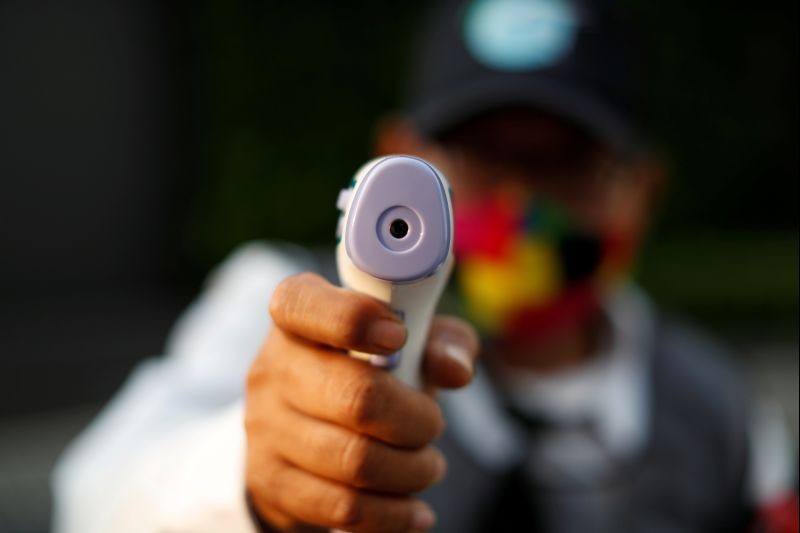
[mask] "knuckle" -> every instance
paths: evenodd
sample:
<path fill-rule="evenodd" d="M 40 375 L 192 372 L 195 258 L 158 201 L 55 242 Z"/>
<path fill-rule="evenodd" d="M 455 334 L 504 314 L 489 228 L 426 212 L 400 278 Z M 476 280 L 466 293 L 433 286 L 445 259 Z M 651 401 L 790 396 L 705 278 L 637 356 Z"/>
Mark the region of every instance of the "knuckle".
<path fill-rule="evenodd" d="M 246 409 L 244 417 L 244 425 L 246 433 L 249 436 L 253 434 L 260 428 L 261 424 L 261 417 L 254 413 L 252 409 Z"/>
<path fill-rule="evenodd" d="M 432 398 L 426 397 L 423 398 L 424 405 L 419 421 L 420 434 L 424 436 L 426 443 L 432 441 L 442 434 L 444 427 L 444 417 L 441 406 Z"/>
<path fill-rule="evenodd" d="M 437 438 L 443 433 L 445 426 L 445 421 L 441 406 L 433 400 L 431 399 L 432 406 L 431 421 L 431 432 L 430 439 L 431 441 Z"/>
<path fill-rule="evenodd" d="M 285 305 L 291 292 L 290 286 L 293 284 L 293 278 L 296 276 L 290 276 L 279 283 L 274 290 L 269 305 L 269 312 L 274 322 L 278 323 L 282 318 Z"/>
<path fill-rule="evenodd" d="M 274 290 L 270 300 L 269 309 L 270 314 L 274 322 L 279 325 L 292 318 L 298 306 L 298 301 L 302 296 L 304 288 L 314 283 L 316 279 L 316 275 L 309 272 L 303 272 L 288 276 L 279 283 Z"/>
<path fill-rule="evenodd" d="M 373 373 L 365 372 L 370 368 L 364 365 L 364 372 L 360 372 L 357 377 L 353 379 L 341 389 L 341 396 L 343 404 L 344 416 L 357 427 L 362 427 L 374 421 L 382 411 L 382 397 L 380 384 Z"/>
<path fill-rule="evenodd" d="M 260 493 L 271 499 L 274 495 L 282 494 L 286 489 L 285 482 L 285 477 L 282 473 L 281 469 L 271 462 L 264 467 L 264 464 L 257 475 L 259 479 L 252 485 L 258 484 L 261 489 Z M 252 476 L 256 476 L 255 471 L 249 469 L 248 474 Z"/>
<path fill-rule="evenodd" d="M 351 482 L 355 487 L 364 488 L 369 484 L 371 478 L 370 473 L 371 468 L 370 463 L 372 445 L 367 438 L 359 435 L 352 435 L 345 443 L 341 455 L 341 467 L 344 474 Z"/>
<path fill-rule="evenodd" d="M 262 382 L 263 382 L 264 378 L 263 372 L 253 366 L 251 366 L 246 375 L 245 382 L 245 389 L 249 391 L 253 390 L 259 387 Z"/>
<path fill-rule="evenodd" d="M 342 334 L 342 342 L 348 347 L 354 347 L 360 345 L 366 337 L 366 332 L 373 315 L 373 311 L 372 307 L 368 301 L 355 295 L 349 295 L 348 299 L 337 317 L 337 330 Z"/>
<path fill-rule="evenodd" d="M 415 421 L 416 430 L 415 434 L 418 446 L 421 447 L 427 445 L 441 435 L 445 425 L 442 409 L 434 399 L 424 395 L 420 401 L 421 402 L 417 411 Z"/>
<path fill-rule="evenodd" d="M 275 357 L 271 354 L 280 353 L 280 350 L 276 349 L 275 342 L 276 330 L 273 328 L 270 332 L 259 353 L 250 365 L 245 376 L 245 390 L 249 396 L 264 390 L 275 370 L 275 365 L 273 364 Z"/>
<path fill-rule="evenodd" d="M 245 380 L 245 387 L 247 391 L 253 391 L 262 387 L 268 378 L 268 375 L 264 366 L 264 361 L 260 361 L 267 353 L 265 350 L 251 365 L 247 372 Z"/>
<path fill-rule="evenodd" d="M 425 468 L 427 473 L 425 477 L 426 481 L 425 485 L 426 487 L 438 481 L 440 476 L 440 465 L 444 465 L 445 471 L 447 463 L 444 455 L 437 449 L 433 447 L 429 447 L 427 455 Z"/>
<path fill-rule="evenodd" d="M 337 527 L 346 528 L 350 528 L 357 525 L 361 522 L 363 511 L 363 501 L 359 493 L 353 490 L 346 489 L 342 489 L 337 491 L 332 491 L 326 503 L 330 520 Z"/>
<path fill-rule="evenodd" d="M 435 451 L 431 446 L 419 452 L 413 460 L 406 465 L 406 469 L 415 475 L 407 477 L 407 485 L 403 488 L 411 492 L 418 492 L 426 489 L 438 481 L 438 472 L 439 452 Z"/>
<path fill-rule="evenodd" d="M 268 437 L 281 429 L 281 418 L 275 416 L 274 407 L 277 405 L 274 399 L 262 397 L 255 401 L 249 397 L 245 400 L 244 410 L 243 425 L 249 446 L 256 446 L 261 449 L 272 449 L 273 440 Z"/>

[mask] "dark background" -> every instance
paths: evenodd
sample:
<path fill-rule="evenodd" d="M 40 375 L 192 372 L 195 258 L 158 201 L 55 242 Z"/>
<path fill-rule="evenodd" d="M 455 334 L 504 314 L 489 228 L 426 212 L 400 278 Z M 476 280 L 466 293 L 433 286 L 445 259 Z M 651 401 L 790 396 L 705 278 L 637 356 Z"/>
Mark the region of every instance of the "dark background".
<path fill-rule="evenodd" d="M 138 359 L 159 354 L 170 324 L 199 289 L 204 275 L 239 243 L 253 239 L 280 239 L 316 246 L 332 245 L 336 193 L 370 154 L 373 126 L 380 116 L 402 105 L 410 33 L 425 2 L 268 2 L 216 0 L 192 3 L 121 0 L 0 0 L 0 531 L 43 531 L 47 522 L 46 474 L 58 450 L 115 390 Z M 720 2 L 651 2 L 629 1 L 654 43 L 652 99 L 648 120 L 655 144 L 668 160 L 671 178 L 666 205 L 640 265 L 638 278 L 662 305 L 707 325 L 740 350 L 758 382 L 788 405 L 796 432 L 798 307 L 798 62 L 797 1 L 774 1 L 747 8 Z"/>

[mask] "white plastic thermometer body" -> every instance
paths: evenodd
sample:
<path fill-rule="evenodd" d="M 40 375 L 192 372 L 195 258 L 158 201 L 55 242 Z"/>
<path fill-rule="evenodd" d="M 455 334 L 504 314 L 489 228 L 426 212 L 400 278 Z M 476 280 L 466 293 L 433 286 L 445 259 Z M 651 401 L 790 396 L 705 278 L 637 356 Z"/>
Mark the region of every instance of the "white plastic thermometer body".
<path fill-rule="evenodd" d="M 399 353 L 387 356 L 359 353 L 350 353 L 377 365 L 387 367 L 402 381 L 415 388 L 421 388 L 421 361 L 432 317 L 453 266 L 453 219 L 450 187 L 445 177 L 430 164 L 418 158 L 398 155 L 375 159 L 367 163 L 356 173 L 349 188 L 341 192 L 338 205 L 342 212 L 339 222 L 336 256 L 339 275 L 343 286 L 383 301 L 404 321 L 407 328 L 407 341 Z"/>

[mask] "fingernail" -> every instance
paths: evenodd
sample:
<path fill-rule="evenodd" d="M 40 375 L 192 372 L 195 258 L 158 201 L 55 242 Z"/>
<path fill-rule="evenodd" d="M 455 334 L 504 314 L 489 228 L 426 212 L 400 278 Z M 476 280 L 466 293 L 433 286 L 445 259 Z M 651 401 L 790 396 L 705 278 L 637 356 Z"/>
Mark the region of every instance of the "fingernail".
<path fill-rule="evenodd" d="M 461 366 L 472 376 L 474 370 L 472 358 L 468 349 L 462 345 L 452 342 L 444 341 L 442 347 L 442 353 Z"/>
<path fill-rule="evenodd" d="M 420 502 L 413 511 L 412 522 L 412 529 L 422 531 L 426 531 L 430 529 L 434 526 L 436 520 L 433 511 L 424 503 Z"/>
<path fill-rule="evenodd" d="M 406 330 L 403 324 L 397 321 L 386 319 L 380 319 L 372 324 L 368 330 L 367 339 L 370 344 L 391 351 L 399 350 L 405 342 L 406 338 Z"/>

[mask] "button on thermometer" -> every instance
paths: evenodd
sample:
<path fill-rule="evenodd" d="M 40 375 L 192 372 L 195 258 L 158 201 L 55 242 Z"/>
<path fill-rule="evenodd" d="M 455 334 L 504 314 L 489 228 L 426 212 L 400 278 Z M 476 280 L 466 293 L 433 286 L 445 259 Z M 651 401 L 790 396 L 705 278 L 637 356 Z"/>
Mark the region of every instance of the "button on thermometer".
<path fill-rule="evenodd" d="M 431 165 L 419 158 L 398 155 L 375 159 L 365 164 L 356 174 L 349 187 L 341 192 L 337 204 L 342 213 L 339 220 L 336 255 L 340 280 L 345 287 L 366 294 L 384 302 L 404 321 L 408 332 L 407 340 L 400 352 L 388 356 L 351 352 L 355 356 L 391 370 L 400 380 L 415 388 L 421 387 L 421 361 L 433 313 L 452 269 L 453 219 L 450 189 L 445 177 Z"/>

